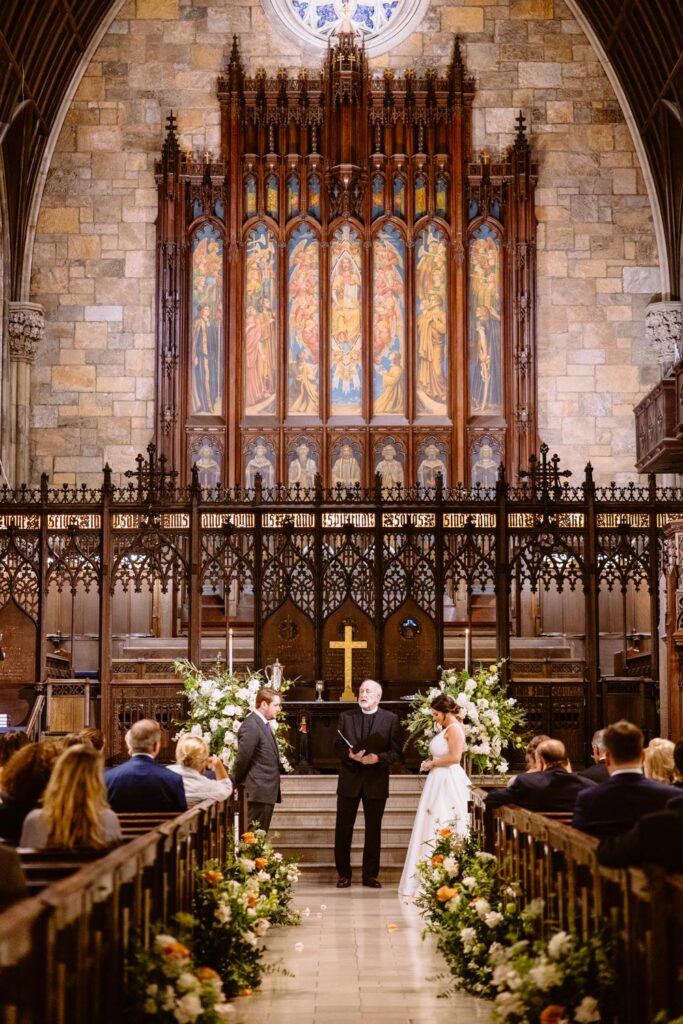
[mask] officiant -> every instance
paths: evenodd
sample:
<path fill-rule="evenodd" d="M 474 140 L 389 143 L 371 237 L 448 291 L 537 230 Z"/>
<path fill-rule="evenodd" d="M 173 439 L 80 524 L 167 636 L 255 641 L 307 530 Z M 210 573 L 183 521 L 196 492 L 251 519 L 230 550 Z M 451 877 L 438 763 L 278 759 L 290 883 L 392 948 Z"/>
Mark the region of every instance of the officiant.
<path fill-rule="evenodd" d="M 382 888 L 379 880 L 382 818 L 389 791 L 390 766 L 398 760 L 401 750 L 399 720 L 395 714 L 379 707 L 383 690 L 378 682 L 368 679 L 361 684 L 358 694 L 358 706 L 340 716 L 335 748 L 341 760 L 338 782 L 335 836 L 335 864 L 339 876 L 337 888 L 349 888 L 352 880 L 351 853 L 352 837 L 359 805 L 362 801 L 365 820 L 365 835 L 362 868 L 362 885 L 372 888 Z"/>

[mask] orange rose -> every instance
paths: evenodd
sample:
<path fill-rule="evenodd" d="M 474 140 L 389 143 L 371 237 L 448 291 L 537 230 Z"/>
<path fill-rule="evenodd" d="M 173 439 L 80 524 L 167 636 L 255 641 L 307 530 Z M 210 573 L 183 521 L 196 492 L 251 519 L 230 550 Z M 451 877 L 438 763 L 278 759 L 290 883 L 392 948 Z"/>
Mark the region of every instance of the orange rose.
<path fill-rule="evenodd" d="M 241 837 L 242 841 L 247 844 L 253 844 L 257 842 L 255 834 L 252 832 L 245 832 Z"/>
<path fill-rule="evenodd" d="M 247 903 L 249 907 L 253 907 L 257 904 L 258 900 L 257 894 L 252 892 L 247 892 Z"/>
<path fill-rule="evenodd" d="M 438 835 L 445 838 L 450 837 L 453 833 L 452 829 L 448 827 L 444 827 L 438 831 Z"/>
<path fill-rule="evenodd" d="M 539 1024 L 561 1024 L 561 1022 L 565 1017 L 565 1008 L 555 1005 L 548 1005 L 541 1013 L 539 1019 Z"/>
<path fill-rule="evenodd" d="M 253 993 L 253 989 L 249 987 L 244 988 L 239 990 L 238 995 L 244 997 L 251 996 Z"/>
<path fill-rule="evenodd" d="M 267 858 L 261 857 L 255 858 L 255 866 L 259 871 L 265 868 L 267 864 Z"/>
<path fill-rule="evenodd" d="M 442 886 L 437 890 L 436 896 L 439 901 L 444 903 L 454 898 L 457 894 L 457 889 L 446 886 Z"/>
<path fill-rule="evenodd" d="M 208 885 L 215 885 L 224 880 L 224 876 L 220 871 L 214 870 L 208 870 L 204 872 L 204 878 Z"/>
<path fill-rule="evenodd" d="M 216 979 L 220 978 L 220 975 L 210 967 L 201 967 L 196 970 L 196 975 L 199 980 L 203 982 L 212 982 Z"/>
<path fill-rule="evenodd" d="M 180 960 L 188 958 L 190 952 L 188 948 L 182 944 L 177 942 L 169 943 L 162 948 L 162 954 L 169 959 L 176 959 Z"/>
<path fill-rule="evenodd" d="M 431 857 L 431 862 L 433 866 L 437 866 L 439 864 L 443 863 L 444 859 L 443 855 L 435 855 Z"/>

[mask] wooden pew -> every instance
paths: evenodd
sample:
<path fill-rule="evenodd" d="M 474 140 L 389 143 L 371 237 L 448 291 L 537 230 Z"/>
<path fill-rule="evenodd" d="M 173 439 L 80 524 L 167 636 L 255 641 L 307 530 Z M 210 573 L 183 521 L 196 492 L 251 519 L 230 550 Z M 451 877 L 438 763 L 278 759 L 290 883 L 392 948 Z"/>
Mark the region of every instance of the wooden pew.
<path fill-rule="evenodd" d="M 683 939 L 680 926 L 683 910 L 683 875 L 665 875 L 660 869 L 610 869 L 597 864 L 598 840 L 575 829 L 557 817 L 538 814 L 511 805 L 494 810 L 495 851 L 505 876 L 521 885 L 525 902 L 538 897 L 546 901 L 545 918 L 553 921 L 560 928 L 574 931 L 583 936 L 599 934 L 608 925 L 614 938 L 619 982 L 617 988 L 619 1024 L 649 1024 L 662 1009 L 674 1018 L 683 1012 Z"/>

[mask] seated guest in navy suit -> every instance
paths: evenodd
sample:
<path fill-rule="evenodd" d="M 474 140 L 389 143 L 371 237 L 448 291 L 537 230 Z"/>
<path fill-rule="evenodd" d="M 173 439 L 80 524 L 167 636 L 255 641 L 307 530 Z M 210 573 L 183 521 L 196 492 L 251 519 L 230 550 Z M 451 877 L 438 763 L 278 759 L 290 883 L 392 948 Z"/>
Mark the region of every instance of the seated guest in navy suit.
<path fill-rule="evenodd" d="M 643 774 L 643 734 L 637 726 L 622 719 L 605 730 L 606 759 L 610 775 L 609 780 L 580 795 L 576 802 L 572 824 L 582 831 L 598 836 L 618 835 L 627 831 L 644 815 L 663 809 L 672 796 L 672 787 L 645 778 Z"/>
<path fill-rule="evenodd" d="M 594 763 L 588 767 L 578 772 L 581 777 L 588 778 L 597 783 L 601 783 L 609 780 L 609 772 L 607 766 L 605 754 L 604 734 L 605 730 L 602 729 L 595 732 L 592 741 L 592 755 Z"/>
<path fill-rule="evenodd" d="M 683 871 L 683 796 L 678 796 L 668 803 L 665 810 L 643 816 L 632 829 L 618 836 L 607 836 L 602 839 L 598 848 L 598 859 L 601 864 L 611 867 L 639 866 L 645 864 L 657 865 L 669 871 L 679 873 Z"/>
<path fill-rule="evenodd" d="M 110 807 L 117 812 L 141 812 L 186 811 L 187 805 L 182 778 L 155 762 L 161 743 L 161 729 L 156 721 L 143 719 L 135 723 L 126 735 L 126 745 L 131 756 L 127 762 L 110 769 L 104 774 Z"/>
<path fill-rule="evenodd" d="M 513 804 L 529 810 L 540 812 L 571 811 L 580 792 L 595 789 L 596 783 L 568 771 L 568 760 L 564 744 L 557 740 L 547 739 L 540 743 L 536 749 L 537 762 L 540 766 L 540 770 L 518 775 L 507 788 L 490 791 L 486 799 L 486 807 L 493 808 Z"/>

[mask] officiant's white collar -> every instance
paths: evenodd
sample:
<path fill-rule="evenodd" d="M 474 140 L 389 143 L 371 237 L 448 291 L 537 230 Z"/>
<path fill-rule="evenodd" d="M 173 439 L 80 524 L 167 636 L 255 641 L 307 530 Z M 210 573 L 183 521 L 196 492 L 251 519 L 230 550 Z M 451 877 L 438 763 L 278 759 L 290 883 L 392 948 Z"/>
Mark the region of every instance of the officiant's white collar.
<path fill-rule="evenodd" d="M 361 707 L 360 709 L 363 715 L 372 715 L 376 714 L 379 709 L 379 706 L 377 707 L 371 711 L 366 711 Z"/>

